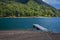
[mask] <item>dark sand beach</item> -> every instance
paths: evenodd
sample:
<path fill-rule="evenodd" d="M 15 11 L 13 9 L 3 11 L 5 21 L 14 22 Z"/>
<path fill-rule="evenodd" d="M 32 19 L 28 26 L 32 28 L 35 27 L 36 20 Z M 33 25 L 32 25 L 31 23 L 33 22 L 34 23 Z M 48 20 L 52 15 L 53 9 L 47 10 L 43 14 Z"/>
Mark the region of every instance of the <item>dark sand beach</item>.
<path fill-rule="evenodd" d="M 0 31 L 0 40 L 60 40 L 60 34 L 49 33 L 47 32 L 42 32 L 30 31 Z"/>

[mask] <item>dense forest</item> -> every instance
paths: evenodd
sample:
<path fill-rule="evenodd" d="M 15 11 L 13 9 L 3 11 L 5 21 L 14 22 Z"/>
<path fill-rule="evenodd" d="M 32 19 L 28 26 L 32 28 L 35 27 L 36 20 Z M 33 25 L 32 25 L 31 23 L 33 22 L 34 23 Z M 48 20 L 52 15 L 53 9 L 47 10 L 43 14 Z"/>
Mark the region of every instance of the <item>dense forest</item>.
<path fill-rule="evenodd" d="M 39 0 L 0 0 L 0 17 L 25 17 L 30 16 L 28 17 L 32 16 L 33 18 L 33 16 L 40 17 L 38 16 L 49 17 L 59 17 L 60 15 L 60 11 L 57 9 L 47 4 L 46 4 L 41 0 L 40 0 L 41 2 L 41 3 L 37 1 Z"/>

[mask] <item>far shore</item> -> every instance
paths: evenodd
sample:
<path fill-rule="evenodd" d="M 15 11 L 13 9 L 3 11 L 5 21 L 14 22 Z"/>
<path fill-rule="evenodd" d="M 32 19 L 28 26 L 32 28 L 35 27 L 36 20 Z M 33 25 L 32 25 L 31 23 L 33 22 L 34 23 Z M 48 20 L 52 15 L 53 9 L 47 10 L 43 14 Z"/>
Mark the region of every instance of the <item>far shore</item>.
<path fill-rule="evenodd" d="M 39 16 L 41 17 L 0 17 L 1 18 L 59 18 L 57 17 L 45 17 Z"/>

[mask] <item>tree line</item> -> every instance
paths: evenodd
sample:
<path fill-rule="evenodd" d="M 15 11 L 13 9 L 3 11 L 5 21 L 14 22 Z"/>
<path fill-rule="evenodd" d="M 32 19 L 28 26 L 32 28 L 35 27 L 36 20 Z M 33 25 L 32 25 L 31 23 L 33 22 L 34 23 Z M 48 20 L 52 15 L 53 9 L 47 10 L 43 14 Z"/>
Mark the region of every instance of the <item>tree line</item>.
<path fill-rule="evenodd" d="M 34 16 L 39 17 L 40 16 L 49 17 L 53 17 L 60 16 L 59 12 L 60 13 L 57 9 L 56 9 L 49 7 L 45 5 L 39 4 L 36 2 L 32 0 L 30 0 L 25 4 L 19 2 L 13 1 L 5 1 L 7 2 L 0 1 L 0 17 L 15 17 L 28 16 Z"/>

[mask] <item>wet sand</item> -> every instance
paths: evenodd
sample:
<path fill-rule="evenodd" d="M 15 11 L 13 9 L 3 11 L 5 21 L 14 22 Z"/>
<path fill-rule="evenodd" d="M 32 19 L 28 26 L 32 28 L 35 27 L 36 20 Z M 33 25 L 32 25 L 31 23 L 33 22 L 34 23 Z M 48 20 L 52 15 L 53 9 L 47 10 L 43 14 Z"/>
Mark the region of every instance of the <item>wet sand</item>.
<path fill-rule="evenodd" d="M 53 33 L 49 34 L 50 37 L 54 40 L 60 40 L 60 33 Z"/>
<path fill-rule="evenodd" d="M 0 31 L 0 40 L 60 40 L 60 34 L 55 34 L 46 32 L 42 32 L 30 31 Z"/>

